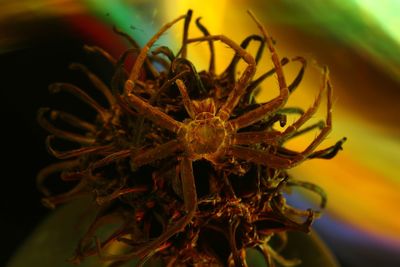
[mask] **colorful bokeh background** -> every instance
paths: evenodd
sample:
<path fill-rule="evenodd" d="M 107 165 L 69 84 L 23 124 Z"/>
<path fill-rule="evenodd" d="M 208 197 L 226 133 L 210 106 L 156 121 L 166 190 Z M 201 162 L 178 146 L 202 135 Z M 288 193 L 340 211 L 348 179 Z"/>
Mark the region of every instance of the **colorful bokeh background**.
<path fill-rule="evenodd" d="M 240 43 L 248 34 L 257 33 L 257 29 L 245 10 L 252 10 L 273 36 L 279 54 L 290 58 L 300 55 L 306 57 L 310 63 L 302 85 L 298 88 L 289 104 L 306 108 L 311 105 L 320 85 L 320 73 L 313 65 L 329 65 L 334 91 L 334 124 L 332 132 L 322 146 L 329 146 L 344 136 L 348 138 L 343 150 L 332 160 L 311 160 L 290 171 L 293 177 L 318 184 L 326 190 L 329 196 L 327 211 L 313 226 L 335 254 L 343 266 L 400 266 L 400 62 L 400 1 L 394 0 L 327 0 L 323 1 L 277 0 L 258 1 L 196 0 L 157 1 L 133 0 L 104 1 L 100 0 L 42 0 L 0 1 L 0 51 L 2 55 L 12 53 L 33 45 L 57 31 L 48 21 L 58 20 L 70 34 L 81 39 L 83 43 L 99 45 L 117 57 L 128 45 L 111 31 L 113 24 L 128 33 L 143 45 L 161 25 L 186 12 L 189 8 L 193 9 L 195 17 L 201 16 L 203 23 L 212 34 L 223 34 Z M 189 56 L 200 70 L 206 68 L 208 63 L 208 46 L 194 45 L 189 48 Z M 176 49 L 181 43 L 182 24 L 165 34 L 159 44 L 166 43 Z M 232 51 L 223 45 L 217 44 L 217 70 L 222 70 L 230 60 Z M 262 85 L 263 90 L 258 100 L 265 101 L 277 94 L 278 86 L 274 77 Z M 316 136 L 315 131 L 290 143 L 289 147 L 301 150 Z M 291 199 L 301 205 L 311 200 L 302 192 L 293 192 Z M 299 66 L 294 63 L 284 69 L 289 80 L 296 75 Z M 323 101 L 320 111 L 309 123 L 323 119 L 326 111 Z M 272 66 L 265 54 L 259 72 Z M 189 35 L 198 37 L 201 33 L 193 26 Z"/>

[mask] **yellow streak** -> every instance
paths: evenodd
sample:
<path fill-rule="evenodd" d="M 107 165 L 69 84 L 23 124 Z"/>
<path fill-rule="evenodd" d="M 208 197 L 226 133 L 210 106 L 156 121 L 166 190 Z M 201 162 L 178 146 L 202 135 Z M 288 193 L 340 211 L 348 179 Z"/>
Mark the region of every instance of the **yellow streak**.
<path fill-rule="evenodd" d="M 203 36 L 201 32 L 195 26 L 194 22 L 198 17 L 202 17 L 201 22 L 207 28 L 211 35 L 216 35 L 223 34 L 234 40 L 235 42 L 240 43 L 251 31 L 247 33 L 242 31 L 235 31 L 236 27 L 245 28 L 256 29 L 254 24 L 244 10 L 239 10 L 236 8 L 228 8 L 230 2 L 226 0 L 215 1 L 213 0 L 204 0 L 200 1 L 194 0 L 178 0 L 173 3 L 165 0 L 164 2 L 163 9 L 166 10 L 166 22 L 182 14 L 185 14 L 189 9 L 193 9 L 193 14 L 192 23 L 189 30 L 189 37 L 193 38 Z M 208 70 L 209 59 L 210 55 L 208 46 L 206 42 L 199 44 L 195 43 L 190 45 L 188 51 L 188 56 L 194 63 L 198 71 L 204 70 Z M 230 61 L 234 53 L 232 49 L 219 42 L 215 42 L 216 66 L 217 73 L 222 71 Z M 172 29 L 173 35 L 177 43 L 180 43 L 182 38 L 182 27 L 179 26 Z M 251 25 L 251 28 L 246 26 Z"/>
<path fill-rule="evenodd" d="M 347 156 L 342 156 L 336 160 L 327 162 L 314 160 L 304 164 L 292 171 L 293 175 L 296 179 L 309 181 L 317 184 L 321 186 L 326 190 L 329 197 L 328 209 L 341 218 L 354 225 L 359 225 L 362 229 L 380 234 L 390 238 L 400 239 L 400 217 L 398 204 L 399 198 L 398 194 L 399 186 L 392 183 L 382 182 L 382 177 L 380 173 L 374 172 L 368 169 L 369 168 Z"/>

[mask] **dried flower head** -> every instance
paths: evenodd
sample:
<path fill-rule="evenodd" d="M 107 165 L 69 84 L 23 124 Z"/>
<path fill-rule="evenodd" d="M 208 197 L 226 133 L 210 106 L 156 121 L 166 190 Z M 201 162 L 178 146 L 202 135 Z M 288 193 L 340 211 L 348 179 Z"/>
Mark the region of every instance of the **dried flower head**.
<path fill-rule="evenodd" d="M 109 86 L 81 64 L 72 64 L 72 68 L 82 71 L 107 100 L 108 106 L 104 107 L 77 86 L 65 82 L 50 85 L 50 92 L 66 91 L 78 97 L 97 112 L 94 122 L 87 122 L 69 113 L 48 109 L 41 109 L 38 114 L 40 125 L 52 134 L 47 139 L 47 146 L 50 153 L 61 161 L 42 170 L 38 176 L 38 185 L 46 195 L 42 201 L 46 206 L 53 207 L 82 195 L 93 195 L 100 209 L 95 220 L 80 241 L 71 262 L 78 263 L 87 256 L 96 255 L 116 266 L 134 258 L 140 259 L 139 267 L 151 257 L 159 257 L 168 266 L 246 266 L 246 248 L 258 249 L 272 267 L 274 259 L 287 266 L 296 264 L 299 260 L 285 260 L 269 245 L 272 236 L 286 243 L 285 231 L 292 230 L 307 232 L 318 211 L 297 209 L 288 205 L 282 192 L 284 188 L 299 186 L 313 191 L 321 196 L 321 209 L 326 205 L 326 195 L 318 186 L 290 178 L 286 170 L 312 158 L 331 158 L 336 155 L 345 139 L 328 148 L 316 150 L 331 129 L 332 90 L 327 67 L 322 69 L 322 84 L 314 104 L 306 110 L 284 106 L 302 79 L 306 65 L 305 59 L 298 57 L 291 60 L 279 57 L 270 36 L 250 11 L 249 14 L 260 30 L 260 35 L 250 35 L 240 45 L 223 35 L 210 35 L 198 18 L 195 23 L 204 36 L 196 38 L 187 37 L 192 13 L 188 13 L 163 26 L 142 49 L 127 34 L 115 31 L 129 40 L 133 47 L 127 51 L 117 60 L 98 47 L 86 47 L 87 50 L 101 54 L 115 67 L 115 73 Z M 183 44 L 179 52 L 175 53 L 166 46 L 160 46 L 149 53 L 152 46 L 165 31 L 180 20 L 184 20 Z M 207 41 L 211 55 L 209 70 L 198 72 L 187 56 L 187 45 Z M 278 80 L 279 95 L 266 103 L 255 103 L 255 96 L 262 81 L 275 74 Z M 220 75 L 215 72 L 214 44 L 221 41 L 236 53 L 227 68 Z M 75 181 L 75 186 L 69 191 L 59 195 L 51 195 L 44 185 L 45 179 L 54 173 L 60 173 L 62 181 Z M 285 141 L 316 128 L 321 129 L 315 139 L 300 153 L 284 147 Z M 327 116 L 325 122 L 302 127 L 317 110 L 324 94 L 327 94 Z M 273 69 L 257 78 L 253 77 L 265 47 L 272 59 Z M 300 62 L 302 66 L 293 83 L 287 84 L 282 67 L 292 61 Z M 53 147 L 54 139 L 64 139 L 79 144 L 76 149 L 61 152 Z M 98 228 L 114 221 L 119 225 L 109 236 L 101 239 L 96 237 Z M 62 130 L 49 121 L 61 120 L 80 130 L 83 134 Z M 297 113 L 298 119 L 282 131 L 276 130 L 275 123 L 285 126 L 288 113 Z M 255 57 L 245 50 L 253 40 L 261 43 Z M 134 66 L 129 73 L 123 64 L 129 55 L 135 56 Z M 117 256 L 106 249 L 116 243 L 124 245 Z M 238 78 L 236 68 L 241 59 L 247 64 L 244 70 Z"/>

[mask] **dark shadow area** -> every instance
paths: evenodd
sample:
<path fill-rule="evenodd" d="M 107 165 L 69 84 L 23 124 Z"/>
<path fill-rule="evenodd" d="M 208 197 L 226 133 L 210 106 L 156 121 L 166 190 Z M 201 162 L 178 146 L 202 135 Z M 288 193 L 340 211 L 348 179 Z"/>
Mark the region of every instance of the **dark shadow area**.
<path fill-rule="evenodd" d="M 0 92 L 2 156 L 1 193 L 0 208 L 2 212 L 0 223 L 2 231 L 2 252 L 0 258 L 0 265 L 3 266 L 19 246 L 29 235 L 42 219 L 50 212 L 42 206 L 40 200 L 41 196 L 36 187 L 35 180 L 36 175 L 40 169 L 48 164 L 52 159 L 46 151 L 44 143 L 46 132 L 42 130 L 36 121 L 36 114 L 39 107 L 49 105 L 52 96 L 48 93 L 47 86 L 53 82 L 62 80 L 67 81 L 70 75 L 68 64 L 79 59 L 84 54 L 81 41 L 71 36 L 60 21 L 51 20 L 40 22 L 33 28 L 41 30 L 40 38 L 31 40 L 29 44 L 12 51 L 0 55 L 1 88 Z M 53 27 L 52 31 L 46 30 Z"/>

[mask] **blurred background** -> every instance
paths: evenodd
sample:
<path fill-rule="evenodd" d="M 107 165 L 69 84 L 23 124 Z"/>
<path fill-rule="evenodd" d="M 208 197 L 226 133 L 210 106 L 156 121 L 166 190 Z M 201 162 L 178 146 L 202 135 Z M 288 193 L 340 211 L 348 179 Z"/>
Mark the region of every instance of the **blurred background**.
<path fill-rule="evenodd" d="M 306 108 L 312 104 L 321 82 L 320 72 L 314 66 L 329 65 L 334 90 L 333 131 L 321 146 L 331 145 L 344 136 L 348 138 L 343 150 L 332 160 L 311 160 L 289 171 L 294 178 L 313 182 L 324 188 L 328 195 L 328 206 L 322 218 L 315 222 L 314 228 L 333 252 L 342 266 L 400 266 L 400 177 L 398 169 L 400 162 L 400 18 L 400 2 L 396 0 L 331 0 L 319 1 L 281 0 L 237 1 L 185 0 L 169 1 L 121 0 L 110 1 L 92 0 L 35 0 L 13 1 L 1 0 L 0 5 L 0 79 L 2 138 L 1 210 L 2 248 L 0 265 L 8 260 L 24 240 L 49 212 L 40 205 L 40 196 L 35 187 L 35 174 L 52 160 L 43 147 L 46 133 L 36 124 L 36 110 L 42 106 L 56 106 L 46 90 L 49 84 L 56 81 L 83 82 L 67 68 L 70 62 L 87 62 L 95 72 L 106 73 L 101 62 L 94 65 L 82 48 L 84 44 L 101 46 L 117 58 L 129 45 L 111 30 L 116 26 L 132 36 L 142 45 L 165 23 L 186 12 L 190 8 L 194 10 L 194 17 L 201 17 L 211 34 L 224 34 L 239 43 L 247 36 L 259 32 L 245 10 L 251 9 L 274 37 L 279 55 L 288 57 L 303 56 L 310 62 L 303 82 L 294 93 L 288 105 Z M 200 71 L 208 66 L 208 46 L 194 45 L 189 48 L 189 57 Z M 158 44 L 167 44 L 175 49 L 180 46 L 182 28 L 181 23 L 163 36 Z M 273 77 L 262 85 L 258 101 L 266 101 L 278 93 L 277 80 Z M 233 54 L 225 45 L 217 44 L 217 70 L 223 70 Z M 288 147 L 301 150 L 315 137 L 316 131 L 291 142 Z M 301 206 L 311 200 L 302 192 L 293 192 L 291 199 Z M 283 69 L 289 80 L 293 79 L 300 67 L 294 62 Z M 310 124 L 325 118 L 327 104 L 323 102 Z M 271 67 L 268 55 L 264 55 L 258 74 Z M 190 36 L 201 36 L 200 32 L 192 24 Z M 248 49 L 255 52 L 256 44 Z M 68 108 L 69 102 L 62 104 Z"/>

